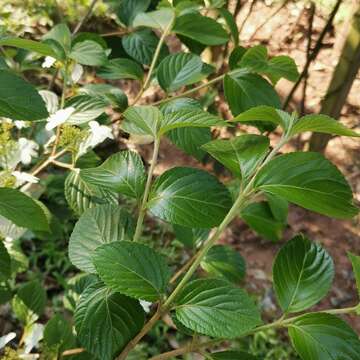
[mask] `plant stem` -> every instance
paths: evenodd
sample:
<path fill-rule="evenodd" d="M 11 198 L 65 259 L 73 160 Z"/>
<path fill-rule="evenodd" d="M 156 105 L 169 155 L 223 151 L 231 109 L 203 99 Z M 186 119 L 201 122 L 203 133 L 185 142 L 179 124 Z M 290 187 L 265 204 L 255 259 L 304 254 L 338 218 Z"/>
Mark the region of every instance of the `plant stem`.
<path fill-rule="evenodd" d="M 133 241 L 138 241 L 142 231 L 142 227 L 144 219 L 146 212 L 146 208 L 149 194 L 153 176 L 153 173 L 157 162 L 160 143 L 160 138 L 155 138 L 154 143 L 153 153 L 147 179 L 143 196 L 142 201 L 140 207 L 139 214 L 137 222 L 134 236 Z"/>
<path fill-rule="evenodd" d="M 74 30 L 72 34 L 74 36 L 80 29 L 90 16 L 98 0 L 93 0 L 91 3 L 87 12 L 85 15 L 77 25 Z"/>
<path fill-rule="evenodd" d="M 65 351 L 60 355 L 62 356 L 69 356 L 79 354 L 85 352 L 85 349 L 81 348 L 73 348 L 75 349 L 70 349 Z"/>

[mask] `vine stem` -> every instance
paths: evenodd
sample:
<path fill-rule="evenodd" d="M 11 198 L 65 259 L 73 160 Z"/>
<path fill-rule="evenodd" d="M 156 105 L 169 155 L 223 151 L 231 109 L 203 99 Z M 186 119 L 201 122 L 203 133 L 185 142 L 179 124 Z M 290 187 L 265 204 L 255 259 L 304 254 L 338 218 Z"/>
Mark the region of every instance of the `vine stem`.
<path fill-rule="evenodd" d="M 153 176 L 153 173 L 157 162 L 159 150 L 160 142 L 160 138 L 156 137 L 158 138 L 155 138 L 154 143 L 153 153 L 146 183 L 144 193 L 140 207 L 139 213 L 138 217 L 134 236 L 133 241 L 138 241 L 142 231 L 142 227 L 144 219 L 146 212 L 147 203 L 151 185 Z"/>

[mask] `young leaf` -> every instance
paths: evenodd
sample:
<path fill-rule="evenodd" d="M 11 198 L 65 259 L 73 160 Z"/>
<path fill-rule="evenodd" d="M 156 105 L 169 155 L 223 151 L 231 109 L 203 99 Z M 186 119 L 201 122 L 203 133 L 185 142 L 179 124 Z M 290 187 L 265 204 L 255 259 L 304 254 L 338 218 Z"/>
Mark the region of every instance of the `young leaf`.
<path fill-rule="evenodd" d="M 207 45 L 222 45 L 228 41 L 228 34 L 220 24 L 213 19 L 202 15 L 196 12 L 191 12 L 180 16 L 176 19 L 175 24 L 172 30 L 176 33 L 192 39 L 202 44 Z"/>
<path fill-rule="evenodd" d="M 95 273 L 96 272 L 91 259 L 95 249 L 104 244 L 126 240 L 131 240 L 134 233 L 134 229 L 133 222 L 128 212 L 115 205 L 108 205 L 94 207 L 85 211 L 76 224 L 71 235 L 69 243 L 69 258 L 74 265 L 85 272 Z"/>
<path fill-rule="evenodd" d="M 18 290 L 17 293 L 18 298 L 33 312 L 39 315 L 41 315 L 44 311 L 47 299 L 46 292 L 44 288 L 41 283 L 37 280 L 32 280 L 21 285 Z"/>
<path fill-rule="evenodd" d="M 223 338 L 232 339 L 242 335 L 255 327 L 261 323 L 260 315 L 256 306 L 246 292 L 239 288 L 231 286 L 227 281 L 217 279 L 198 279 L 187 284 L 177 298 L 175 306 L 176 316 L 179 321 L 188 328 L 202 334 L 218 338 Z"/>
<path fill-rule="evenodd" d="M 107 244 L 97 248 L 93 256 L 93 262 L 97 272 L 106 285 L 116 291 L 131 297 L 148 301 L 153 302 L 160 299 L 165 292 L 171 275 L 168 267 L 164 258 L 151 248 L 145 245 L 128 241 L 123 241 L 118 243 Z"/>
<path fill-rule="evenodd" d="M 100 66 L 106 64 L 107 58 L 105 51 L 101 45 L 94 41 L 90 40 L 84 40 L 86 41 L 76 43 L 72 48 L 69 57 L 79 63 L 83 65 L 96 66 Z"/>
<path fill-rule="evenodd" d="M 352 266 L 355 277 L 357 287 L 359 296 L 360 298 L 360 256 L 355 255 L 351 253 L 348 253 L 348 256 L 352 264 Z"/>
<path fill-rule="evenodd" d="M 81 215 L 86 209 L 91 208 L 97 205 L 106 204 L 117 204 L 117 194 L 113 192 L 94 185 L 92 185 L 82 180 L 79 172 L 71 171 L 67 177 L 65 181 L 65 197 L 69 205 L 73 210 L 73 211 L 79 215 Z"/>
<path fill-rule="evenodd" d="M 360 342 L 357 334 L 351 328 L 348 324 L 339 318 L 333 315 L 324 313 L 311 313 L 302 316 L 289 324 L 288 329 L 292 343 L 296 350 L 303 360 L 322 360 L 337 359 L 358 360 L 360 351 Z"/>
<path fill-rule="evenodd" d="M 281 55 L 272 58 L 268 62 L 268 67 L 264 73 L 271 81 L 275 85 L 282 77 L 292 82 L 296 82 L 299 76 L 298 68 L 295 62 L 292 58 L 288 56 Z"/>
<path fill-rule="evenodd" d="M 96 168 L 82 169 L 80 172 L 80 176 L 85 182 L 120 193 L 139 199 L 142 195 L 144 190 L 146 178 L 144 166 L 140 156 L 135 151 L 122 151 L 112 155 L 104 161 L 101 165 Z"/>
<path fill-rule="evenodd" d="M 239 31 L 235 20 L 232 14 L 225 8 L 220 8 L 218 10 L 220 14 L 224 19 L 228 28 L 229 28 L 233 42 L 235 47 L 238 46 L 239 40 Z"/>
<path fill-rule="evenodd" d="M 123 47 L 127 54 L 137 61 L 142 64 L 149 65 L 154 57 L 155 51 L 159 41 L 158 37 L 149 29 L 142 29 L 131 33 L 122 37 L 122 43 Z M 168 55 L 168 50 L 165 44 L 161 49 L 159 57 L 160 61 L 166 56 Z"/>
<path fill-rule="evenodd" d="M 248 134 L 225 140 L 220 139 L 212 141 L 202 146 L 203 149 L 225 166 L 237 176 L 242 177 L 245 179 L 251 174 L 263 159 L 269 147 L 269 141 L 267 137 L 258 135 Z"/>
<path fill-rule="evenodd" d="M 149 197 L 148 208 L 151 213 L 160 218 L 171 223 L 196 228 L 210 228 L 219 225 L 229 210 L 232 204 L 231 196 L 227 188 L 214 177 L 205 171 L 193 168 L 177 167 L 164 172 L 154 183 Z"/>
<path fill-rule="evenodd" d="M 300 133 L 308 131 L 344 136 L 360 137 L 360 133 L 358 133 L 348 128 L 347 128 L 338 121 L 326 115 L 318 114 L 314 114 L 312 115 L 307 115 L 299 119 L 292 128 L 290 133 L 292 137 L 293 136 Z"/>
<path fill-rule="evenodd" d="M 239 283 L 243 279 L 245 275 L 246 267 L 245 261 L 241 255 L 237 251 L 233 250 L 231 246 L 223 245 L 214 245 L 208 252 L 202 261 L 201 266 L 204 270 L 213 275 L 222 277 L 231 282 L 235 283 Z"/>
<path fill-rule="evenodd" d="M 173 8 L 162 8 L 155 11 L 144 13 L 138 13 L 135 18 L 133 22 L 133 27 L 141 27 L 139 26 L 149 27 L 155 29 L 159 29 L 165 31 L 171 24 L 175 18 L 175 14 Z"/>
<path fill-rule="evenodd" d="M 200 57 L 194 54 L 181 52 L 179 53 L 171 54 L 162 60 L 157 70 L 157 76 L 159 84 L 165 91 L 172 92 L 177 90 L 184 86 L 192 84 L 202 80 L 202 79 L 207 77 L 209 74 L 208 68 L 212 69 L 210 66 L 202 62 Z"/>
<path fill-rule="evenodd" d="M 124 58 L 116 58 L 110 60 L 97 70 L 97 75 L 104 79 L 111 80 L 126 79 L 143 80 L 143 70 L 141 66 L 133 60 Z"/>
<path fill-rule="evenodd" d="M 280 305 L 283 311 L 287 313 L 303 311 L 317 303 L 327 294 L 331 286 L 334 275 L 334 265 L 332 260 L 328 253 L 319 245 L 300 235 L 295 237 L 284 245 L 280 250 L 275 260 L 273 268 L 273 276 L 275 291 Z"/>
<path fill-rule="evenodd" d="M 5 246 L 3 241 L 0 240 L 0 282 L 6 281 L 11 275 L 11 259 L 9 254 Z"/>
<path fill-rule="evenodd" d="M 282 238 L 282 232 L 285 227 L 284 222 L 279 220 L 275 218 L 268 203 L 263 201 L 250 204 L 241 211 L 241 217 L 249 227 L 266 239 L 275 242 Z"/>
<path fill-rule="evenodd" d="M 352 194 L 351 189 L 343 176 L 334 165 L 318 153 L 307 152 L 305 153 L 295 152 L 276 157 L 261 169 L 255 179 L 255 187 L 267 193 L 277 195 L 291 202 L 310 210 L 329 216 L 337 218 L 350 218 L 354 216 L 358 213 L 358 209 L 352 204 Z"/>
<path fill-rule="evenodd" d="M 191 228 L 178 225 L 173 225 L 173 229 L 177 240 L 184 244 L 185 246 L 189 248 L 193 248 L 208 238 L 211 229 Z"/>
<path fill-rule="evenodd" d="M 287 224 L 288 212 L 289 205 L 287 201 L 279 196 L 268 193 L 266 193 L 265 196 L 268 202 L 271 211 L 275 219 L 277 219 L 277 220 L 285 225 Z"/>
<path fill-rule="evenodd" d="M 70 53 L 71 45 L 71 33 L 67 25 L 63 23 L 55 26 L 47 33 L 43 36 L 43 40 L 53 40 L 60 44 L 66 54 Z"/>
<path fill-rule="evenodd" d="M 242 351 L 223 351 L 219 352 L 211 353 L 211 358 L 214 360 L 259 360 L 258 358 L 248 353 L 246 353 Z"/>
<path fill-rule="evenodd" d="M 31 121 L 45 119 L 49 115 L 42 98 L 34 87 L 13 73 L 7 70 L 0 70 L 0 116 L 10 118 L 14 120 L 22 120 Z"/>
<path fill-rule="evenodd" d="M 49 227 L 48 220 L 43 208 L 38 204 L 40 203 L 16 189 L 4 188 L 0 188 L 0 215 L 8 219 L 16 225 L 20 227 L 28 228 L 28 229 L 36 231 L 48 231 Z"/>
<path fill-rule="evenodd" d="M 116 12 L 116 14 L 121 22 L 126 25 L 129 26 L 131 25 L 136 26 L 132 23 L 138 14 L 145 12 L 148 8 L 151 2 L 151 0 L 122 0 L 117 7 Z"/>
<path fill-rule="evenodd" d="M 75 327 L 77 332 L 77 336 L 82 346 L 92 354 L 103 360 L 112 360 L 141 329 L 144 322 L 144 312 L 140 304 L 135 300 L 115 292 L 107 288 L 100 283 L 96 283 L 87 287 L 81 296 L 75 312 Z"/>
<path fill-rule="evenodd" d="M 268 55 L 266 47 L 262 45 L 257 45 L 247 50 L 242 57 L 240 62 L 239 63 L 239 67 L 248 69 L 258 73 L 262 73 L 262 72 L 266 71 L 268 65 L 267 61 Z"/>

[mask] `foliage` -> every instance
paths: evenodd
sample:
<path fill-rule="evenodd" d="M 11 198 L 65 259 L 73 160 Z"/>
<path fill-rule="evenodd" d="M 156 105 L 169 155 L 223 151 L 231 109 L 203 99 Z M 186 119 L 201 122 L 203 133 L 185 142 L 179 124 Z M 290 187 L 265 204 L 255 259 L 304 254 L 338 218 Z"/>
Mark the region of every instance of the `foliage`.
<path fill-rule="evenodd" d="M 219 352 L 215 349 L 226 340 L 238 341 L 271 331 L 287 331 L 294 349 L 303 360 L 359 358 L 360 340 L 353 330 L 337 314 L 360 313 L 360 306 L 316 312 L 308 310 L 325 297 L 332 285 L 335 264 L 321 245 L 300 234 L 295 236 L 280 249 L 273 264 L 273 285 L 281 313 L 277 320 L 265 323 L 255 298 L 243 288 L 247 261 L 231 246 L 217 244 L 231 221 L 239 217 L 266 239 L 279 241 L 286 226 L 289 203 L 333 218 L 350 219 L 358 213 L 349 184 L 335 165 L 318 153 L 304 152 L 280 153 L 284 145 L 301 132 L 309 131 L 356 137 L 360 135 L 326 116 L 315 114 L 302 117 L 284 112 L 275 86 L 279 80 L 296 81 L 298 73 L 295 61 L 284 55 L 271 57 L 263 45 L 246 48 L 239 46 L 236 23 L 222 1 L 163 1 L 159 2 L 124 0 L 109 3 L 110 10 L 121 30 L 115 44 L 94 33 L 72 33 L 66 23 L 55 24 L 39 41 L 6 34 L 0 37 L 0 45 L 6 49 L 0 72 L 0 184 L 0 303 L 10 302 L 14 315 L 23 325 L 23 337 L 18 343 L 18 354 L 40 353 L 43 358 L 60 359 L 70 355 L 75 359 L 132 359 L 154 355 L 153 360 L 171 358 L 174 354 L 163 340 L 160 346 L 166 352 L 159 356 L 152 346 L 172 332 L 182 339 L 192 337 L 175 355 L 199 352 L 212 359 L 255 359 L 262 351 L 254 346 Z M 196 160 L 209 156 L 229 170 L 234 178 L 231 186 L 201 167 L 172 167 L 155 176 L 161 143 L 165 137 Z M 206 98 L 192 99 L 203 88 L 212 86 L 215 95 L 220 81 L 233 118 L 224 120 Z M 232 48 L 226 73 L 218 73 L 217 64 L 207 64 L 201 54 L 205 48 L 226 45 Z M 21 72 L 25 54 L 32 56 L 26 60 L 27 67 L 51 76 L 60 89 L 60 94 L 31 84 Z M 87 83 L 95 75 L 106 80 L 125 79 L 140 83 L 140 90 L 134 99 L 113 84 Z M 165 233 L 172 226 L 177 242 L 162 242 L 159 233 L 149 237 L 143 230 L 145 218 L 154 221 Z M 232 135 L 227 138 L 214 138 L 211 129 L 230 130 L 255 126 L 257 134 Z M 57 259 L 66 272 L 40 264 L 47 257 L 55 259 L 68 240 L 69 260 Z M 159 86 L 163 98 L 151 104 L 141 105 L 149 86 Z M 139 151 L 142 145 L 152 148 L 152 160 L 145 165 Z M 118 133 L 125 134 L 132 149 L 117 150 Z M 171 54 L 165 39 L 173 35 L 182 51 Z M 359 257 L 351 254 L 357 286 L 360 282 Z M 282 136 L 271 148 L 269 134 L 279 127 Z M 274 340 L 269 351 L 280 359 L 283 353 Z M 49 303 L 52 299 L 51 317 L 44 326 L 44 313 Z M 55 278 L 54 297 L 47 282 L 49 274 Z M 13 340 L 10 334 L 0 338 L 2 347 Z M 187 263 L 178 263 L 186 252 L 193 254 Z M 43 239 L 54 241 L 44 254 Z M 19 275 L 25 275 L 26 281 L 19 285 Z M 46 269 L 43 276 L 37 267 Z M 14 352 L 7 350 L 10 359 Z"/>

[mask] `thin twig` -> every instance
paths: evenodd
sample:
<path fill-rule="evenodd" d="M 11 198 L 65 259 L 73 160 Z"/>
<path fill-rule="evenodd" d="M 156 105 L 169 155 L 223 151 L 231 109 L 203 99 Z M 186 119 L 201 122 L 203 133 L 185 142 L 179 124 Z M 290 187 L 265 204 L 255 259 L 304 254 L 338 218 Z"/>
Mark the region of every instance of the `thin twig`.
<path fill-rule="evenodd" d="M 252 1 L 249 8 L 248 12 L 245 17 L 243 21 L 239 27 L 239 36 L 240 36 L 243 29 L 246 23 L 250 17 L 254 8 L 256 4 L 257 0 L 252 0 Z"/>
<path fill-rule="evenodd" d="M 78 34 L 77 33 L 86 21 L 87 21 L 91 14 L 98 0 L 93 0 L 91 3 L 87 12 L 85 15 L 77 25 L 72 33 L 72 35 Z"/>
<path fill-rule="evenodd" d="M 79 354 L 85 352 L 86 350 L 82 348 L 73 348 L 75 349 L 70 349 L 63 352 L 62 352 L 61 356 L 69 356 Z"/>

